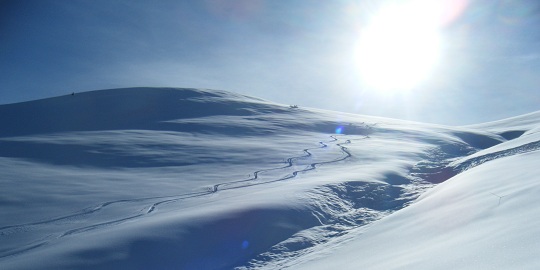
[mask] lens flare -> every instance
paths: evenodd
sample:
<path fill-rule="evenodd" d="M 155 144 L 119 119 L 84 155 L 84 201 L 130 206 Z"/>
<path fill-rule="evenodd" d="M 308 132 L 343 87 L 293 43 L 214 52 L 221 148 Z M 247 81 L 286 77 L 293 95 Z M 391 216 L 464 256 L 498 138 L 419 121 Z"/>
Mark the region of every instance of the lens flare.
<path fill-rule="evenodd" d="M 539 1 L 509 0 L 499 0 L 497 8 L 497 14 L 500 21 L 507 24 L 512 25 L 522 25 L 526 24 L 533 23 L 540 13 L 540 3 Z"/>
<path fill-rule="evenodd" d="M 249 242 L 246 240 L 245 239 L 242 243 L 241 247 L 243 248 L 241 249 L 247 249 L 249 246 Z"/>
<path fill-rule="evenodd" d="M 383 92 L 390 93 L 395 91 L 409 90 L 427 78 L 433 70 L 440 59 L 442 39 L 440 29 L 454 20 L 463 10 L 467 2 L 463 0 L 451 1 L 411 0 L 381 6 L 371 19 L 368 25 L 361 30 L 356 52 L 356 61 L 362 81 L 369 86 Z"/>

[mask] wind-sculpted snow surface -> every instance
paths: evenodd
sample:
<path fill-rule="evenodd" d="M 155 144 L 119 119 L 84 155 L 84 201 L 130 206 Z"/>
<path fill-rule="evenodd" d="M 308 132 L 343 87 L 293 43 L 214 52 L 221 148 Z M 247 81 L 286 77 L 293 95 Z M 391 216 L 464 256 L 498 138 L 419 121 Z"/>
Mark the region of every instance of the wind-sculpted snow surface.
<path fill-rule="evenodd" d="M 281 105 L 223 91 L 164 88 L 133 88 L 95 91 L 29 102 L 0 106 L 0 185 L 0 269 L 280 269 L 304 264 L 356 239 L 359 231 L 375 229 L 378 224 L 414 205 L 418 197 L 435 185 L 509 156 L 535 152 L 539 146 L 531 116 L 504 130 L 505 122 L 485 126 L 454 128 Z M 503 207 L 509 196 L 500 190 L 489 190 Z"/>

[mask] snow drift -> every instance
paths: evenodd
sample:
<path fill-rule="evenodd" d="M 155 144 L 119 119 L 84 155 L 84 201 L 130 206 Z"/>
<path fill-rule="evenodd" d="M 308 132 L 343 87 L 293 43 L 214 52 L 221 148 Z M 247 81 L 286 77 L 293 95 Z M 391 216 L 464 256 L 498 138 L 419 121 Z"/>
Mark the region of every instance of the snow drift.
<path fill-rule="evenodd" d="M 537 268 L 539 264 L 533 253 L 538 249 L 538 225 L 534 218 L 539 210 L 534 203 L 538 180 L 539 112 L 493 123 L 462 127 L 449 127 L 282 105 L 224 91 L 164 88 L 131 88 L 87 92 L 28 102 L 0 106 L 0 207 L 0 267 L 4 269 L 266 269 L 288 268 L 323 269 L 338 267 L 346 269 L 437 268 Z"/>

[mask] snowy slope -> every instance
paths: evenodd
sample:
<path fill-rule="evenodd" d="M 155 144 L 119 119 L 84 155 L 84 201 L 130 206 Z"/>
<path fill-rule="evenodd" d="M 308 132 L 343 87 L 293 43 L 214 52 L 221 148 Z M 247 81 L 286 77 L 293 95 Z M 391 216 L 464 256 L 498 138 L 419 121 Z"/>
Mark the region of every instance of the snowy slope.
<path fill-rule="evenodd" d="M 304 258 L 293 263 L 295 269 L 327 269 L 331 267 L 344 269 L 540 269 L 540 261 L 537 256 L 540 249 L 540 206 L 537 199 L 540 192 L 540 135 L 537 130 L 540 125 L 540 113 L 534 113 L 523 116 L 475 126 L 475 127 L 505 134 L 514 134 L 519 137 L 453 162 L 450 166 L 459 167 L 465 171 L 422 195 L 414 204 L 374 224 L 370 228 L 357 230 L 349 242 L 341 248 L 331 248 L 331 252 L 317 258 L 312 254 L 312 260 Z"/>
<path fill-rule="evenodd" d="M 166 88 L 129 88 L 87 92 L 41 100 L 0 106 L 0 226 L 0 269 L 190 269 L 313 268 L 326 269 L 332 267 L 376 269 L 410 267 L 438 268 L 432 250 L 445 255 L 447 267 L 486 266 L 490 256 L 497 256 L 496 265 L 508 265 L 517 258 L 523 267 L 537 267 L 534 256 L 525 260 L 505 251 L 489 252 L 489 245 L 504 244 L 511 248 L 520 243 L 529 250 L 539 249 L 533 241 L 539 234 L 526 222 L 527 216 L 535 214 L 534 197 L 538 134 L 539 113 L 499 122 L 465 127 L 449 127 L 288 106 L 222 91 Z M 468 250 L 453 251 L 467 240 L 475 241 L 468 251 L 484 250 L 473 264 L 461 255 Z M 510 228 L 521 229 L 522 234 L 500 237 Z M 478 204 L 470 216 L 463 209 Z M 512 228 L 507 220 L 516 220 Z M 447 214 L 459 217 L 456 221 Z"/>

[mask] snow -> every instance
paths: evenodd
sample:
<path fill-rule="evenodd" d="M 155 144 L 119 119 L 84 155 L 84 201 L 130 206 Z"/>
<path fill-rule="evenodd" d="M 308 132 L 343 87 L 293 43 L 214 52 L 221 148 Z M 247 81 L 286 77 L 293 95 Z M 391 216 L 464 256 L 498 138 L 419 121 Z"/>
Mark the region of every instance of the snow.
<path fill-rule="evenodd" d="M 454 269 L 458 268 L 535 269 L 540 265 L 533 252 L 539 249 L 538 208 L 535 203 L 538 179 L 540 112 L 495 122 L 463 127 L 452 127 L 289 106 L 223 91 L 198 89 L 154 88 L 128 88 L 96 91 L 0 106 L 0 204 L 0 269 L 7 269 L 342 269 Z"/>
<path fill-rule="evenodd" d="M 538 160 L 540 153 L 534 152 L 495 160 L 465 172 L 441 184 L 424 194 L 412 205 L 377 222 L 365 231 L 356 232 L 355 237 L 346 246 L 337 248 L 325 257 L 299 265 L 295 265 L 294 269 L 327 269 L 331 268 L 346 269 L 531 269 L 538 269 L 540 265 L 537 255 L 540 236 L 540 221 L 536 218 L 540 213 L 540 206 L 537 202 L 537 195 L 540 190 L 538 168 Z"/>

